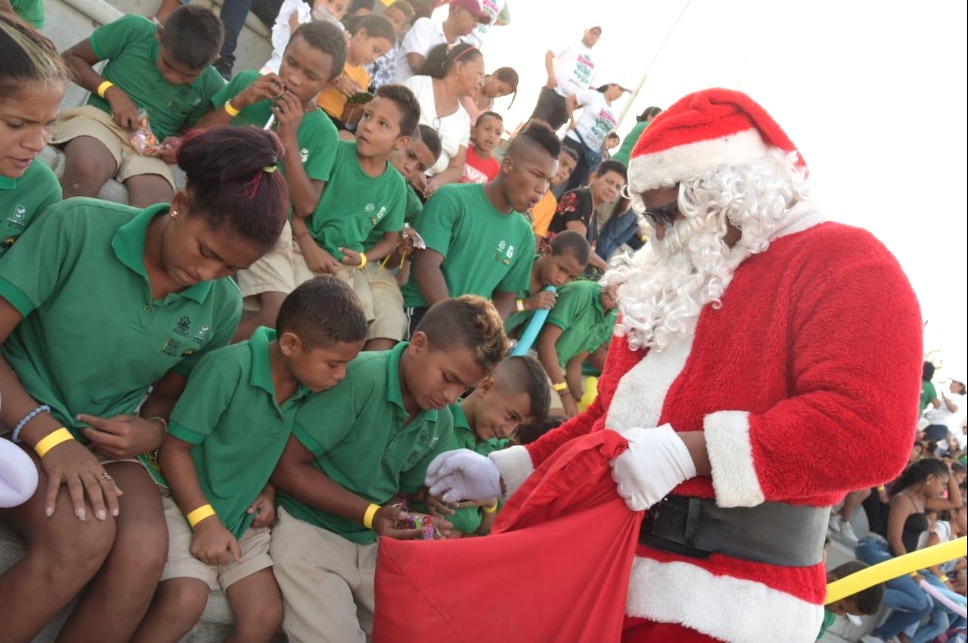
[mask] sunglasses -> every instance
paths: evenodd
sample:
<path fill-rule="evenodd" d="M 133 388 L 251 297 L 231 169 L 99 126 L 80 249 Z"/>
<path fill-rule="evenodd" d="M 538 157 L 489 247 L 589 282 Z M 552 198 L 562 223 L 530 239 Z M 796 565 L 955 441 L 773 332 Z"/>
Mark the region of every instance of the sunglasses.
<path fill-rule="evenodd" d="M 678 202 L 677 200 L 662 207 L 649 210 L 645 210 L 641 213 L 649 220 L 653 227 L 657 227 L 661 226 L 667 229 L 673 226 L 678 215 L 679 215 Z"/>

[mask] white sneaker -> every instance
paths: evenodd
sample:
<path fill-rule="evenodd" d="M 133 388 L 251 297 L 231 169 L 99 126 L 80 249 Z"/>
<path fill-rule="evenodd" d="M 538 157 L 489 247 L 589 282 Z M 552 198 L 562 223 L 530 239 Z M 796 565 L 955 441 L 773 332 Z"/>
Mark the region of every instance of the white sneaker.
<path fill-rule="evenodd" d="M 848 522 L 842 522 L 839 533 L 842 539 L 855 546 L 858 544 L 859 540 L 854 531 L 851 524 Z"/>
<path fill-rule="evenodd" d="M 841 516 L 837 513 L 832 513 L 830 517 L 828 525 L 830 530 L 838 534 L 842 529 L 843 522 Z"/>

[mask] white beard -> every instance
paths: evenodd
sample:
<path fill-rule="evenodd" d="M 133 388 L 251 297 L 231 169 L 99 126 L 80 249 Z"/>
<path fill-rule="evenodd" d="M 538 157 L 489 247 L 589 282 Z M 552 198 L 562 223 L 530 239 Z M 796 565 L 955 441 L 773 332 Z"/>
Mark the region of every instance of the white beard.
<path fill-rule="evenodd" d="M 653 239 L 646 247 L 631 257 L 622 258 L 616 266 L 605 274 L 604 280 L 607 285 L 618 285 L 617 298 L 621 316 L 614 333 L 620 336 L 627 335 L 631 349 L 649 348 L 660 351 L 675 338 L 691 330 L 703 307 L 711 302 L 718 306 L 719 299 L 732 278 L 736 266 L 749 254 L 738 245 L 732 252 L 722 239 L 726 232 L 721 215 L 689 217 L 668 230 L 663 241 Z"/>

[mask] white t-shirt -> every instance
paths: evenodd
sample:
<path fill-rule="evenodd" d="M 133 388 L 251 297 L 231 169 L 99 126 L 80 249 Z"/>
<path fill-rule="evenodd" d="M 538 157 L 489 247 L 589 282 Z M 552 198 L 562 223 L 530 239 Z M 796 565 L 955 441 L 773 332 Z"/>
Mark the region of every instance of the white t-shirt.
<path fill-rule="evenodd" d="M 452 43 L 448 43 L 445 36 L 442 23 L 433 20 L 429 18 L 420 18 L 413 25 L 402 41 L 396 62 L 396 73 L 394 82 L 403 83 L 417 72 L 411 68 L 407 57 L 407 53 L 416 53 L 426 58 L 431 50 L 436 46 L 441 44 L 455 44 L 459 39 Z"/>
<path fill-rule="evenodd" d="M 557 93 L 563 97 L 585 91 L 591 86 L 595 76 L 595 66 L 591 50 L 580 41 L 576 44 L 571 45 L 555 53 L 556 62 L 555 70 L 558 83 L 556 89 Z"/>
<path fill-rule="evenodd" d="M 273 46 L 272 56 L 263 66 L 259 73 L 265 74 L 270 72 L 278 73 L 281 66 L 281 59 L 293 31 L 290 24 L 290 19 L 293 14 L 297 15 L 298 24 L 305 24 L 313 20 L 312 7 L 304 0 L 284 0 L 271 32 L 271 42 Z M 341 23 L 326 12 L 327 19 L 344 31 L 346 30 Z"/>
<path fill-rule="evenodd" d="M 575 130 L 568 132 L 567 136 L 575 140 L 583 141 L 586 146 L 596 151 L 600 150 L 608 133 L 616 128 L 617 120 L 611 108 L 607 103 L 603 93 L 593 90 L 588 90 L 578 95 L 578 107 L 582 108 L 581 114 L 577 121 Z M 576 136 L 575 131 L 580 134 L 581 139 Z"/>
<path fill-rule="evenodd" d="M 956 433 L 960 433 L 960 428 L 961 422 L 966 413 L 966 396 L 945 391 L 944 394 L 957 408 L 954 412 L 950 411 L 943 398 L 940 399 L 940 406 L 937 408 L 932 408 L 924 413 L 924 417 L 932 424 L 944 425 Z"/>
<path fill-rule="evenodd" d="M 479 48 L 482 46 L 485 37 L 489 28 L 494 25 L 498 15 L 502 12 L 506 4 L 505 0 L 482 0 L 481 4 L 483 11 L 489 15 L 491 19 L 489 24 L 484 24 L 478 23 L 477 27 L 467 36 L 463 38 L 464 41 Z"/>
<path fill-rule="evenodd" d="M 442 152 L 436 164 L 428 171 L 427 175 L 432 176 L 445 170 L 449 164 L 451 158 L 457 154 L 460 146 L 468 147 L 471 125 L 469 115 L 463 106 L 459 106 L 457 112 L 448 116 L 441 118 L 437 116 L 433 87 L 432 78 L 428 76 L 417 75 L 410 78 L 404 83 L 415 95 L 420 105 L 421 111 L 419 122 L 436 130 L 441 138 Z"/>

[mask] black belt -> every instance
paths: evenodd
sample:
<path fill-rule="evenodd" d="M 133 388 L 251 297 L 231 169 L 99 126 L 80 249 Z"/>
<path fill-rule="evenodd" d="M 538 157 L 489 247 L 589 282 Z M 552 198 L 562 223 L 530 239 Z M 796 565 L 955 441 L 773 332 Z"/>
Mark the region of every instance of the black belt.
<path fill-rule="evenodd" d="M 721 508 L 713 500 L 676 496 L 668 496 L 648 510 L 642 524 L 639 542 L 657 549 L 695 557 L 705 557 L 712 553 L 718 553 L 735 558 L 789 567 L 805 567 L 821 563 L 829 512 L 829 508 L 769 502 L 752 507 Z"/>

